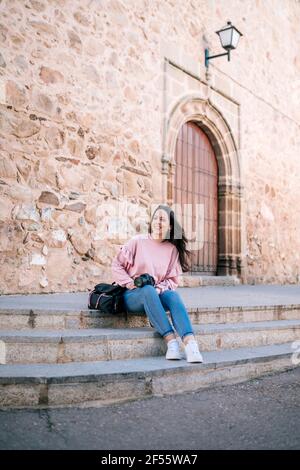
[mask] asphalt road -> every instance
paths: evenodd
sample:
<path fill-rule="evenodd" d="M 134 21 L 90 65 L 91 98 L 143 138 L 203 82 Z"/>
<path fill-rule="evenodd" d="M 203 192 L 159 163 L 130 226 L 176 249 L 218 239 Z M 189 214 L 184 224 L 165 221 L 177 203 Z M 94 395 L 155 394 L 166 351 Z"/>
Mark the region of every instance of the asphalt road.
<path fill-rule="evenodd" d="M 0 412 L 0 449 L 58 449 L 133 450 L 161 450 L 172 449 L 176 450 L 227 449 L 300 449 L 300 367 L 294 370 L 234 385 L 220 386 L 196 392 L 179 395 L 158 397 L 120 404 L 108 405 L 96 408 L 66 408 L 47 410 L 6 410 Z"/>

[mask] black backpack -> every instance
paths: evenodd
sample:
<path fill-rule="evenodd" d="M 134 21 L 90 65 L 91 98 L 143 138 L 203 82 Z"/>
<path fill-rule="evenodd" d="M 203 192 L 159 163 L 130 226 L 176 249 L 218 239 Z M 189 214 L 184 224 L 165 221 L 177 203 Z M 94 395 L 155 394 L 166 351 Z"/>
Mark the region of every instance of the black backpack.
<path fill-rule="evenodd" d="M 125 313 L 127 319 L 127 312 L 124 304 L 123 295 L 127 288 L 120 286 L 114 282 L 113 284 L 101 283 L 96 285 L 93 290 L 89 293 L 88 306 L 89 309 L 95 309 L 108 314 L 116 314 Z"/>

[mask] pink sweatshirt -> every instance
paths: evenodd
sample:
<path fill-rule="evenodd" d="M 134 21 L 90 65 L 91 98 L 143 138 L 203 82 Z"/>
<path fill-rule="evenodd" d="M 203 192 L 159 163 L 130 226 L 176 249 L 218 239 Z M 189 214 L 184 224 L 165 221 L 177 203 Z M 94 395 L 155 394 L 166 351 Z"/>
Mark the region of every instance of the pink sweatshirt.
<path fill-rule="evenodd" d="M 178 276 L 183 272 L 179 260 L 179 253 L 176 247 L 168 241 L 161 242 L 154 239 L 148 232 L 147 234 L 139 234 L 132 237 L 128 242 L 121 246 L 118 255 L 113 259 L 111 268 L 113 276 L 113 280 L 119 285 L 124 287 L 128 284 L 133 282 L 134 279 L 142 274 L 147 273 L 153 276 L 155 280 L 155 288 L 159 294 L 166 290 L 175 290 L 178 286 Z"/>

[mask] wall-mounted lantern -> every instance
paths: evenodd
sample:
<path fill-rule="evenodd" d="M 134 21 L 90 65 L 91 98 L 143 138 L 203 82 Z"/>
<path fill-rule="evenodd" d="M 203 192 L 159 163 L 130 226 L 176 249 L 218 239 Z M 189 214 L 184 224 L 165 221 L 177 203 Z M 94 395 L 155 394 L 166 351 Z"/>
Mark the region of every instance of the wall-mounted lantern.
<path fill-rule="evenodd" d="M 208 69 L 209 61 L 210 60 L 217 57 L 228 55 L 228 61 L 230 61 L 230 51 L 236 48 L 238 44 L 239 38 L 244 35 L 238 31 L 236 27 L 232 25 L 230 21 L 228 21 L 226 26 L 225 26 L 220 30 L 215 32 L 219 35 L 222 47 L 228 52 L 212 56 L 209 56 L 209 50 L 207 47 L 205 50 L 205 65 Z"/>

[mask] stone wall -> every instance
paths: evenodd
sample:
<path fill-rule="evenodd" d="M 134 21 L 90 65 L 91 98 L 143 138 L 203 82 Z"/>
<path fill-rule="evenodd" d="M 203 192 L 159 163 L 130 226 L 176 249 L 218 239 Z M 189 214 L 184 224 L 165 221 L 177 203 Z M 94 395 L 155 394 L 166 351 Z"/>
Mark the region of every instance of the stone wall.
<path fill-rule="evenodd" d="M 298 0 L 274 1 L 203 1 L 89 0 L 3 0 L 0 4 L 0 36 L 1 40 L 0 71 L 0 253 L 1 260 L 0 293 L 79 291 L 87 289 L 100 280 L 110 281 L 110 265 L 119 245 L 136 231 L 145 229 L 151 205 L 166 199 L 166 181 L 162 168 L 166 124 L 172 108 L 182 97 L 196 92 L 210 98 L 228 122 L 238 149 L 242 171 L 241 182 L 243 186 L 242 253 L 244 260 L 244 282 L 290 283 L 299 282 L 300 224 L 299 200 L 300 148 L 300 65 L 299 39 L 300 5 Z M 226 24 L 229 11 L 231 20 L 243 33 L 238 49 L 232 52 L 231 61 L 221 57 L 211 62 L 208 77 L 204 65 L 204 48 L 208 46 L 213 54 L 221 52 L 215 31 Z M 112 226 L 121 216 L 130 222 L 130 230 L 120 239 L 114 236 Z M 111 229 L 109 239 L 106 234 L 107 227 Z"/>

